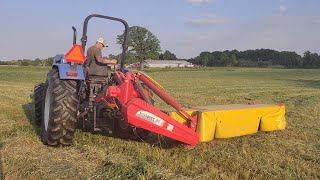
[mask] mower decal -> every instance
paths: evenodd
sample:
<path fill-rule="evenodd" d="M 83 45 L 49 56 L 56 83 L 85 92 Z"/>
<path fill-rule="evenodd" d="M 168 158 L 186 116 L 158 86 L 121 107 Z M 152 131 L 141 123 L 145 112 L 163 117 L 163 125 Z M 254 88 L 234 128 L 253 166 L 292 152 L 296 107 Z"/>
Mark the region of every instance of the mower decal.
<path fill-rule="evenodd" d="M 167 130 L 172 131 L 173 131 L 174 126 L 172 124 L 168 124 L 167 129 Z"/>
<path fill-rule="evenodd" d="M 141 110 L 137 112 L 136 115 L 136 116 L 145 120 L 154 124 L 155 124 L 159 126 L 163 126 L 165 122 L 164 120 L 157 116 L 151 113 L 146 111 Z"/>

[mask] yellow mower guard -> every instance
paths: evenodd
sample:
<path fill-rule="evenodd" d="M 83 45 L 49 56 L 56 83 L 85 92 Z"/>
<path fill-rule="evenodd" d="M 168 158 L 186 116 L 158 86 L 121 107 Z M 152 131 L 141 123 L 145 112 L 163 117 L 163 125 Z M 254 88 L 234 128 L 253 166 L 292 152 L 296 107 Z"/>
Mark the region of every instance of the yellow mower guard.
<path fill-rule="evenodd" d="M 276 105 L 258 104 L 251 105 L 245 104 L 234 104 L 230 105 L 220 105 L 199 107 L 195 107 L 191 109 L 187 109 L 187 112 L 191 115 L 196 113 L 199 115 L 197 128 L 197 132 L 200 137 L 200 142 L 207 142 L 212 140 L 215 138 L 227 138 L 241 136 L 256 133 L 259 131 L 268 131 L 281 130 L 285 129 L 286 125 L 285 116 L 285 106 L 281 104 Z M 180 116 L 177 112 L 173 111 L 163 110 L 171 117 L 181 123 L 185 122 L 184 118 Z"/>

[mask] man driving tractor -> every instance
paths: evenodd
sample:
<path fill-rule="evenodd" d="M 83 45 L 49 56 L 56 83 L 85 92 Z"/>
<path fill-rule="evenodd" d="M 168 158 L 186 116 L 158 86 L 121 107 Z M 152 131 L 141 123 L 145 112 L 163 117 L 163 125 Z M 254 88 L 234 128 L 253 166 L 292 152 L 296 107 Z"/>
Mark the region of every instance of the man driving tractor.
<path fill-rule="evenodd" d="M 102 50 L 104 47 L 108 47 L 106 41 L 102 38 L 98 38 L 94 46 L 88 48 L 87 53 L 87 58 L 84 64 L 84 66 L 86 69 L 89 75 L 100 76 L 107 76 L 108 66 L 108 64 L 116 64 L 118 60 L 114 59 L 110 59 L 102 58 Z"/>

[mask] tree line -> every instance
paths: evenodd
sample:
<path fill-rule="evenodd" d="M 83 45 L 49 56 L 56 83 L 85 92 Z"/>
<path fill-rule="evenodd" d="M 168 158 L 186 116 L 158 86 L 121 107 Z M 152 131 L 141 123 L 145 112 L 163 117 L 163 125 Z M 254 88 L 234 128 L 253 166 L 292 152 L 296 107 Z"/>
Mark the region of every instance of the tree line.
<path fill-rule="evenodd" d="M 256 50 L 252 50 L 240 51 L 236 50 L 228 51 L 230 50 L 207 52 L 209 51 L 202 52 L 197 57 L 189 59 L 188 61 L 194 64 L 205 67 L 228 67 L 232 66 L 237 67 L 268 67 L 277 66 L 289 68 L 320 68 L 320 55 L 307 51 L 301 56 L 295 52 L 283 51 L 280 52 L 275 50 L 267 49 L 258 49 Z M 7 65 L 30 66 L 51 66 L 53 61 L 53 56 L 48 58 L 44 59 L 35 58 L 37 59 L 24 59 L 5 61 L 0 61 L 0 65 Z M 177 58 L 175 54 L 167 50 L 163 53 L 159 53 L 156 55 L 156 59 L 165 60 L 176 60 Z M 134 52 L 127 51 L 126 58 L 128 64 L 136 62 L 140 62 L 140 59 L 136 56 Z M 108 58 L 114 58 L 120 60 L 120 55 L 114 55 L 110 54 Z"/>
<path fill-rule="evenodd" d="M 48 57 L 50 58 L 42 59 L 37 58 L 35 59 L 22 59 L 14 60 L 4 61 L 0 61 L 0 65 L 9 65 L 26 66 L 51 66 L 53 62 L 54 57 Z"/>
<path fill-rule="evenodd" d="M 311 53 L 310 51 L 306 51 L 302 56 L 295 52 L 287 51 L 279 51 L 268 49 L 255 49 L 257 50 L 252 50 L 240 51 L 236 50 L 228 51 L 230 50 L 207 52 L 209 51 L 201 52 L 199 56 L 189 59 L 190 62 L 201 66 L 218 67 L 226 67 L 230 66 L 243 67 L 266 67 L 277 66 L 289 68 L 320 68 L 320 56 L 316 53 Z"/>
<path fill-rule="evenodd" d="M 262 67 L 279 66 L 289 68 L 320 68 L 320 56 L 316 53 L 306 52 L 301 56 L 295 52 L 285 51 L 278 51 L 270 49 L 257 49 L 255 50 L 248 50 L 244 51 L 232 50 L 233 51 L 225 50 L 226 51 L 201 52 L 199 56 L 189 59 L 188 61 L 199 66 L 220 67 L 236 66 L 237 67 Z M 144 27 L 137 26 L 133 26 L 129 28 L 128 50 L 126 54 L 126 63 L 130 64 L 133 63 L 140 62 L 140 68 L 142 68 L 143 61 L 147 59 L 173 60 L 177 59 L 176 55 L 168 50 L 162 52 L 159 39 L 154 34 Z M 53 57 L 48 57 L 50 58 L 40 60 L 39 58 L 32 60 L 28 59 L 7 61 L 0 61 L 0 65 L 9 65 L 32 66 L 52 66 Z M 124 40 L 124 33 L 117 36 L 117 43 L 122 44 Z M 109 58 L 117 59 L 119 63 L 120 61 L 121 54 L 115 55 L 110 54 Z"/>

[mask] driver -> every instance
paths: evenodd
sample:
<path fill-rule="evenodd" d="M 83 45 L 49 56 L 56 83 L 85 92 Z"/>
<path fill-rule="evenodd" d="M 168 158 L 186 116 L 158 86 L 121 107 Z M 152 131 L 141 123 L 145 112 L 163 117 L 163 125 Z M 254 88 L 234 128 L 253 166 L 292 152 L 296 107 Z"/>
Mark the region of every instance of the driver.
<path fill-rule="evenodd" d="M 84 66 L 88 72 L 89 75 L 102 76 L 107 76 L 108 66 L 107 64 L 116 64 L 118 60 L 114 59 L 110 59 L 102 58 L 102 50 L 104 47 L 108 47 L 105 40 L 102 38 L 98 38 L 95 44 L 95 45 L 87 49 L 87 58 L 84 64 Z"/>

